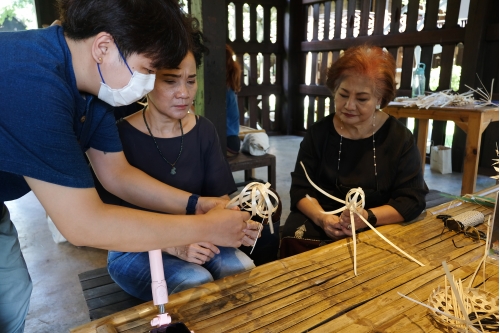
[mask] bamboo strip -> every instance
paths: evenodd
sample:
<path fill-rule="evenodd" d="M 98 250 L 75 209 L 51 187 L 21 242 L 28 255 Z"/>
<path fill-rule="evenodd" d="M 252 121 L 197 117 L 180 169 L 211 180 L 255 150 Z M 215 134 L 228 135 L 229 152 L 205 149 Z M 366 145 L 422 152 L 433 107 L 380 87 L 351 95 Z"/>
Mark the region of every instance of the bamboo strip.
<path fill-rule="evenodd" d="M 290 309 L 285 313 L 278 315 L 274 313 L 275 318 L 270 318 L 270 322 L 263 330 L 267 329 L 273 332 L 299 332 L 315 326 L 324 317 L 328 318 L 336 316 L 348 310 L 352 311 L 352 308 L 358 306 L 366 301 L 379 296 L 396 287 L 402 281 L 415 278 L 422 275 L 427 270 L 432 270 L 429 266 L 412 268 L 407 265 L 403 265 L 399 269 L 391 271 L 379 276 L 374 277 L 368 276 L 363 280 L 355 281 L 365 275 L 362 274 L 340 285 L 327 289 L 322 292 L 327 298 L 325 300 L 312 305 L 309 308 L 298 311 L 294 309 Z M 337 331 L 338 327 L 334 328 L 330 327 L 330 332 Z M 244 326 L 243 331 L 252 328 L 249 326 Z M 357 281 L 356 286 L 349 283 Z M 313 316 L 315 318 L 310 321 Z"/>
<path fill-rule="evenodd" d="M 346 281 L 340 276 L 336 279 L 327 281 L 320 285 L 310 288 L 314 295 L 312 299 L 305 299 L 301 302 L 290 304 L 286 299 L 277 301 L 282 305 L 278 308 L 273 307 L 271 312 L 268 306 L 266 309 L 259 309 L 258 312 L 252 311 L 252 320 L 247 320 L 244 323 L 244 318 L 238 318 L 233 324 L 242 326 L 233 327 L 229 327 L 225 325 L 222 328 L 218 325 L 212 327 L 212 331 L 217 330 L 223 331 L 228 330 L 245 332 L 264 327 L 270 331 L 279 331 L 282 329 L 276 327 L 276 322 L 281 318 L 285 318 L 294 313 L 291 319 L 285 319 L 285 325 L 299 321 L 302 315 L 316 311 L 321 311 L 325 308 L 325 304 L 329 306 L 348 299 L 363 297 L 363 290 L 354 287 L 362 284 L 371 291 L 376 292 L 377 286 L 384 278 L 380 276 L 373 277 L 372 275 L 363 274 Z M 392 280 L 406 271 L 412 269 L 404 265 L 392 270 L 383 276 L 388 276 Z M 327 296 L 329 301 L 323 301 Z"/>
<path fill-rule="evenodd" d="M 314 267 L 321 263 L 322 257 L 327 256 L 333 259 L 342 260 L 350 257 L 347 253 L 332 257 L 330 253 L 338 247 L 322 247 L 312 253 L 305 255 L 303 254 L 287 258 L 283 260 L 273 262 L 260 267 L 264 267 L 267 269 L 260 269 L 242 273 L 203 285 L 203 288 L 196 288 L 172 295 L 168 305 L 206 303 L 240 290 L 248 285 L 257 286 L 270 281 L 276 281 L 276 279 L 289 274 L 295 270 L 300 270 L 305 267 Z M 224 290 L 224 295 L 219 294 L 222 289 Z M 299 271 L 294 274 L 303 274 Z M 343 243 L 341 241 L 336 243 Z"/>
<path fill-rule="evenodd" d="M 251 311 L 253 320 L 257 320 L 262 323 L 262 317 L 267 315 L 272 311 L 278 310 L 290 306 L 296 306 L 300 309 L 305 309 L 307 300 L 306 297 L 319 297 L 319 300 L 323 299 L 326 294 L 327 296 L 326 286 L 346 284 L 348 275 L 352 277 L 348 264 L 344 268 L 345 273 L 319 283 L 307 285 L 304 284 L 303 290 L 296 291 L 290 286 L 278 294 L 271 294 L 267 291 L 262 291 L 262 297 L 260 301 L 258 300 L 234 309 L 227 313 L 221 316 L 216 316 L 194 327 L 197 330 L 204 328 L 207 323 L 213 325 L 211 329 L 221 331 L 233 329 L 235 325 L 240 325 L 249 319 L 248 315 Z M 393 263 L 389 260 L 385 262 L 377 262 L 372 265 L 372 268 L 375 272 L 377 264 L 380 266 L 381 263 L 387 264 L 387 270 L 399 268 L 401 266 Z M 367 275 L 361 275 L 362 279 L 358 277 L 356 279 L 363 281 L 369 280 L 374 276 L 365 274 Z M 276 311 L 270 318 L 271 321 L 277 319 Z M 341 287 L 342 291 L 348 287 Z M 368 265 L 370 258 L 366 260 Z M 289 313 L 285 309 L 283 313 Z"/>
<path fill-rule="evenodd" d="M 381 325 L 396 314 L 405 312 L 405 309 L 408 305 L 406 300 L 401 299 L 393 289 L 391 289 L 381 297 L 350 310 L 348 314 L 336 318 L 326 323 L 316 330 L 312 330 L 309 332 L 340 332 L 344 327 L 348 333 L 349 327 L 360 318 L 368 319 L 378 325 Z M 438 262 L 434 262 L 424 267 L 419 267 L 414 270 L 419 274 L 412 279 L 408 273 L 397 280 L 404 283 L 396 287 L 399 291 L 405 294 L 413 292 L 418 294 L 421 299 L 427 298 L 436 282 L 442 278 L 442 272 L 435 268 L 440 266 Z M 450 267 L 458 268 L 456 272 L 461 276 L 465 276 L 470 275 L 473 271 L 472 267 L 466 266 L 478 255 L 473 251 L 450 261 Z M 306 327 L 312 327 L 320 321 L 315 317 L 311 317 L 293 328 L 284 332 L 291 332 L 304 331 Z M 328 317 L 333 317 L 339 313 L 332 308 L 327 308 L 323 316 Z M 429 265 L 433 268 L 426 269 Z M 366 296 L 365 300 L 370 299 Z"/>
<path fill-rule="evenodd" d="M 193 296 L 187 291 L 177 294 L 188 293 L 186 299 L 191 299 L 191 301 L 182 306 L 171 309 L 167 304 L 167 310 L 172 314 L 178 311 L 186 312 L 189 309 L 193 309 L 193 311 L 197 311 L 196 307 L 204 307 L 206 303 L 212 303 L 217 304 L 217 299 L 222 300 L 227 297 L 235 297 L 239 291 L 245 291 L 249 287 L 253 290 L 264 290 L 267 288 L 272 288 L 281 283 L 286 283 L 288 279 L 302 275 L 313 270 L 317 270 L 323 267 L 328 267 L 329 270 L 332 270 L 331 265 L 335 265 L 336 271 L 339 272 L 340 268 L 346 265 L 346 271 L 348 271 L 348 266 L 351 258 L 346 250 L 332 257 L 330 252 L 322 251 L 322 256 L 314 256 L 308 261 L 308 265 L 303 265 L 301 261 L 294 261 L 294 264 L 289 265 L 289 269 L 283 268 L 279 275 L 270 274 L 275 277 L 273 279 L 267 278 L 261 281 L 256 281 L 252 277 L 248 278 L 247 282 L 224 288 L 224 284 L 230 284 L 223 280 L 216 281 L 212 283 L 203 285 L 203 290 L 210 288 L 221 290 L 223 287 L 224 293 L 209 293 L 199 298 Z M 367 252 L 366 256 L 370 255 Z"/>
<path fill-rule="evenodd" d="M 210 311 L 210 317 L 214 318 L 221 314 L 228 317 L 232 317 L 241 314 L 245 315 L 256 308 L 263 308 L 268 304 L 288 296 L 293 293 L 298 293 L 307 290 L 328 280 L 334 279 L 343 281 L 353 275 L 349 272 L 350 260 L 345 260 L 344 262 L 336 263 L 335 266 L 328 266 L 318 270 L 296 276 L 292 279 L 275 283 L 271 283 L 254 287 L 249 287 L 244 293 L 252 296 L 250 304 L 237 295 L 230 295 L 225 299 L 221 299 L 220 302 L 211 302 Z M 196 321 L 204 320 L 204 325 L 211 325 L 212 320 L 202 314 L 208 310 L 206 304 L 202 304 L 198 307 L 182 313 L 186 316 L 196 315 Z M 362 260 L 369 266 L 371 257 L 367 256 Z M 234 303 L 234 299 L 241 300 L 239 304 Z M 214 323 L 218 323 L 221 319 L 216 319 Z M 385 260 L 382 264 L 388 264 Z M 382 262 L 376 261 L 380 264 Z"/>
<path fill-rule="evenodd" d="M 120 325 L 119 325 L 115 327 L 118 332 L 125 332 L 129 333 L 131 331 L 136 331 L 141 329 L 141 327 L 144 327 L 148 329 L 148 332 L 151 328 L 151 320 L 153 317 L 152 315 L 151 318 L 145 319 L 140 319 Z M 176 318 L 171 318 L 174 320 L 172 321 L 177 321 Z"/>
<path fill-rule="evenodd" d="M 488 225 L 488 227 L 486 235 L 487 235 L 487 239 L 486 241 L 484 254 L 476 269 L 469 282 L 468 288 L 471 288 L 473 282 L 475 277 L 481 266 L 485 261 L 488 254 L 488 250 L 490 246 L 490 239 L 491 241 L 490 232 L 490 217 L 488 217 L 487 227 Z M 483 282 L 485 279 L 484 274 L 485 268 L 483 265 Z"/>
<path fill-rule="evenodd" d="M 113 325 L 110 324 L 107 324 L 97 327 L 97 333 L 117 333 L 117 331 Z"/>
<path fill-rule="evenodd" d="M 412 320 L 408 320 L 408 322 L 386 328 L 383 332 L 386 333 L 390 333 L 413 332 L 424 332 L 428 333 L 433 332 L 438 333 L 442 333 L 442 331 L 435 328 L 434 323 L 429 315 L 424 315 L 419 317 Z M 403 318 L 407 319 L 406 317 Z"/>

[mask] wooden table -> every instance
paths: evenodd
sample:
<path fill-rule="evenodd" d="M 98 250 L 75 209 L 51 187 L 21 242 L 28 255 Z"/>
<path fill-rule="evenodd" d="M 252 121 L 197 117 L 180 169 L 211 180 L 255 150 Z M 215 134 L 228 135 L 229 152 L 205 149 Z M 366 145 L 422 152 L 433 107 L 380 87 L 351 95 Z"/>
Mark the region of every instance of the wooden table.
<path fill-rule="evenodd" d="M 432 107 L 428 109 L 420 109 L 417 107 L 405 107 L 403 103 L 397 103 L 393 102 L 383 109 L 383 111 L 397 118 L 404 118 L 411 117 L 415 118 L 419 122 L 417 145 L 421 154 L 423 170 L 425 166 L 426 149 L 429 120 L 431 119 L 435 120 L 452 121 L 467 134 L 464 160 L 462 184 L 461 194 L 474 193 L 476 184 L 481 143 L 481 136 L 484 131 L 491 121 L 499 121 L 498 107 L 487 107 L 475 108 L 474 106 L 454 107 L 443 107 L 445 108 Z"/>
<path fill-rule="evenodd" d="M 441 234 L 444 225 L 434 214 L 445 212 L 454 215 L 467 210 L 478 210 L 488 216 L 493 210 L 476 204 L 464 203 L 452 208 L 447 203 L 427 211 L 425 219 L 405 225 L 399 224 L 376 228 L 397 245 L 426 265 L 422 267 L 401 255 L 383 241 L 370 230 L 359 234 L 358 253 L 358 277 L 353 274 L 352 243 L 348 240 L 342 240 L 308 252 L 260 266 L 250 271 L 229 277 L 172 295 L 166 308 L 175 321 L 183 321 L 195 333 L 210 332 L 319 332 L 441 332 L 425 308 L 401 297 L 397 292 L 425 302 L 435 287 L 444 284 L 444 272 L 441 261 L 445 260 L 455 278 L 465 279 L 466 286 L 485 250 L 484 242 L 475 242 L 451 231 Z M 156 313 L 155 307 L 149 302 L 73 329 L 72 333 L 95 332 L 147 332 L 150 328 L 149 322 Z M 484 285 L 487 291 L 498 296 L 498 263 L 489 261 L 486 266 L 485 281 L 481 270 L 472 286 L 477 287 Z M 464 247 L 456 249 L 451 239 Z"/>

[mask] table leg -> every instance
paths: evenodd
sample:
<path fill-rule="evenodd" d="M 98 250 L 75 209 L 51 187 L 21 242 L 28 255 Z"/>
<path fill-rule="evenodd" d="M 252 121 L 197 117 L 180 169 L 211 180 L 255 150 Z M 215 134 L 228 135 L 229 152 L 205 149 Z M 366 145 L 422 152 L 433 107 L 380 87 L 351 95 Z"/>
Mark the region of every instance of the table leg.
<path fill-rule="evenodd" d="M 461 195 L 470 194 L 475 192 L 478 169 L 478 160 L 480 155 L 481 139 L 481 135 L 482 133 L 481 128 L 483 115 L 482 114 L 470 114 L 468 122 L 468 127 L 465 151 L 462 182 Z"/>
<path fill-rule="evenodd" d="M 272 189 L 273 187 L 276 191 L 277 190 L 276 177 L 276 160 L 275 156 L 273 156 L 272 161 L 270 165 L 268 165 L 268 182 L 270 182 Z"/>
<path fill-rule="evenodd" d="M 255 169 L 247 169 L 249 170 L 244 170 L 244 178 L 245 182 L 252 181 L 254 181 L 255 177 Z"/>
<path fill-rule="evenodd" d="M 422 164 L 422 173 L 424 174 L 426 162 L 426 153 L 427 141 L 428 131 L 429 119 L 416 119 L 417 122 L 418 120 L 418 131 L 417 146 L 419 150 L 421 158 Z"/>

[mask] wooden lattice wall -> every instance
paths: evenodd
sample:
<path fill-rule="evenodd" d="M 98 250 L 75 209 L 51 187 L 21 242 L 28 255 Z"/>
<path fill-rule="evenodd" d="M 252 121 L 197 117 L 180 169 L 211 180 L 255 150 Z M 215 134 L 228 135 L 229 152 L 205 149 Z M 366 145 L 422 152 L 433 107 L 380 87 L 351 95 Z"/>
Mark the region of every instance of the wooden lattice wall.
<path fill-rule="evenodd" d="M 240 123 L 255 128 L 258 122 L 269 134 L 278 133 L 284 131 L 282 112 L 283 88 L 283 71 L 284 43 L 283 32 L 286 1 L 282 0 L 226 0 L 226 4 L 234 9 L 234 24 L 235 32 L 234 41 L 229 38 L 229 30 L 227 34 L 227 42 L 236 53 L 237 59 L 247 77 L 242 76 L 242 88 L 238 95 L 238 101 L 240 113 Z M 244 6 L 249 6 L 249 36 L 245 40 L 244 31 Z M 257 30 L 258 23 L 263 25 L 262 40 L 258 41 Z M 275 40 L 271 40 L 271 24 L 275 24 L 276 29 Z M 257 17 L 257 7 L 261 5 L 262 17 Z M 272 23 L 271 16 L 273 10 L 277 18 Z M 258 57 L 262 57 L 262 66 L 258 68 Z M 275 103 L 269 100 L 274 94 Z M 244 57 L 249 57 L 249 61 L 244 61 Z M 259 83 L 259 77 L 263 79 Z"/>

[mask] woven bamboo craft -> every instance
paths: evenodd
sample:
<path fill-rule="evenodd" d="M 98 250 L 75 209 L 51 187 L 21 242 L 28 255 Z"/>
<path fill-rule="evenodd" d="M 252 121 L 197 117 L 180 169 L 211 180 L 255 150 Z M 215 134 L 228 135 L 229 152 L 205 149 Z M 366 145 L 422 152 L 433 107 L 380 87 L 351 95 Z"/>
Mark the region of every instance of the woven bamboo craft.
<path fill-rule="evenodd" d="M 464 323 L 449 317 L 444 314 L 445 313 L 456 318 L 460 315 L 455 310 L 451 287 L 447 286 L 448 287 L 435 289 L 429 297 L 428 301 L 430 306 L 443 312 L 441 313 L 429 310 L 433 317 L 437 322 L 447 328 L 449 332 L 473 332 L 470 327 L 467 329 Z M 463 296 L 468 313 L 475 313 L 479 319 L 494 316 L 496 319 L 497 324 L 499 319 L 499 299 L 488 292 L 479 289 L 471 288 L 464 288 Z M 494 331 L 498 332 L 498 324 L 494 330 L 486 329 L 492 325 L 483 325 L 483 331 Z M 481 331 L 479 324 L 473 322 L 478 330 Z"/>

